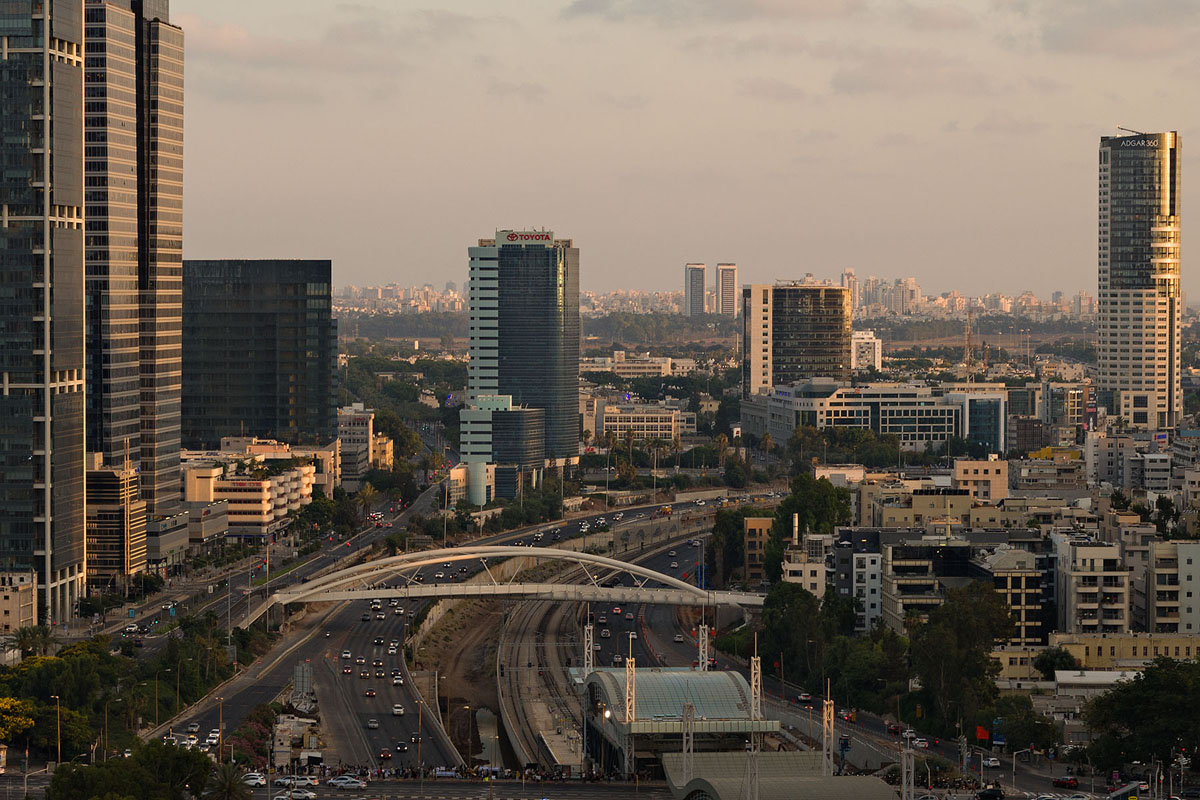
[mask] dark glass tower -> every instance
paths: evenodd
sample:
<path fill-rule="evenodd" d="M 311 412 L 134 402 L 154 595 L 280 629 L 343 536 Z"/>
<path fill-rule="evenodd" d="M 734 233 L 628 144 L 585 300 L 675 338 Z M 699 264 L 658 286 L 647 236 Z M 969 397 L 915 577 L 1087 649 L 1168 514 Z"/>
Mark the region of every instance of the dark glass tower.
<path fill-rule="evenodd" d="M 128 446 L 130 459 L 139 465 L 142 492 L 151 517 L 172 513 L 179 501 L 182 274 L 183 109 L 183 31 L 169 23 L 169 0 L 86 0 L 86 170 L 87 174 L 88 450 L 100 453 L 106 466 L 120 467 Z"/>
<path fill-rule="evenodd" d="M 771 393 L 776 385 L 791 384 L 815 377 L 827 377 L 849 382 L 851 371 L 852 314 L 849 289 L 819 282 L 806 280 L 747 285 L 743 290 L 743 396 L 747 398 L 757 394 Z"/>
<path fill-rule="evenodd" d="M 554 242 L 553 246 L 538 244 L 510 244 L 498 240 L 498 283 L 497 394 L 512 396 L 513 405 L 545 410 L 545 453 L 548 458 L 568 458 L 578 456 L 579 426 L 578 388 L 580 333 L 578 290 L 579 251 L 568 242 Z"/>
<path fill-rule="evenodd" d="M 0 64 L 0 207 L 0 446 L 0 571 L 37 570 L 39 585 L 39 620 L 64 620 L 71 614 L 85 579 L 85 445 L 83 115 L 83 0 L 52 2 L 11 0 L 0 4 L 0 34 L 5 48 Z"/>
<path fill-rule="evenodd" d="M 1121 417 L 1134 429 L 1153 430 L 1177 426 L 1184 410 L 1181 388 L 1181 316 L 1182 310 L 1180 256 L 1181 143 L 1177 132 L 1165 132 L 1101 138 L 1099 153 L 1099 170 L 1097 348 L 1099 401 L 1111 415 Z"/>
<path fill-rule="evenodd" d="M 183 262 L 183 337 L 184 388 L 182 408 L 183 444 L 189 448 L 217 448 L 223 436 L 258 436 L 293 443 L 327 443 L 337 436 L 336 398 L 337 332 L 331 309 L 331 261 L 325 260 L 190 260 Z"/>

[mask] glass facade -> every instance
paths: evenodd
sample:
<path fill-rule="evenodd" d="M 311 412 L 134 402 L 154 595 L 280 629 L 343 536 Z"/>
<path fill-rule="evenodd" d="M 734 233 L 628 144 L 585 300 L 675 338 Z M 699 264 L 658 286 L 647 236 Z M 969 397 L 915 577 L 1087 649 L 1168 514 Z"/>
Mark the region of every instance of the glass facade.
<path fill-rule="evenodd" d="M 541 409 L 545 412 L 545 451 L 548 458 L 565 458 L 578 456 L 579 426 L 578 385 L 580 338 L 579 301 L 579 251 L 567 242 L 555 241 L 553 246 L 501 244 L 498 248 L 497 393 L 511 396 L 513 405 Z"/>
<path fill-rule="evenodd" d="M 336 401 L 337 332 L 331 309 L 331 261 L 325 260 L 190 260 L 183 262 L 183 339 L 184 388 L 182 406 L 182 442 L 188 448 L 207 449 L 219 447 L 221 437 L 243 435 L 278 439 L 290 443 L 329 443 L 337 434 Z"/>
<path fill-rule="evenodd" d="M 0 5 L 0 36 L 5 37 L 5 57 L 0 60 L 0 200 L 6 212 L 0 225 L 0 397 L 0 570 L 38 570 L 39 592 L 39 620 L 65 620 L 72 613 L 84 579 L 84 303 L 83 114 L 82 0 L 53 3 L 48 14 L 42 2 L 10 0 Z"/>
<path fill-rule="evenodd" d="M 743 397 L 771 392 L 775 386 L 795 384 L 814 377 L 825 377 L 848 382 L 851 376 L 852 316 L 849 290 L 843 287 L 801 281 L 763 285 L 748 285 L 743 290 Z"/>

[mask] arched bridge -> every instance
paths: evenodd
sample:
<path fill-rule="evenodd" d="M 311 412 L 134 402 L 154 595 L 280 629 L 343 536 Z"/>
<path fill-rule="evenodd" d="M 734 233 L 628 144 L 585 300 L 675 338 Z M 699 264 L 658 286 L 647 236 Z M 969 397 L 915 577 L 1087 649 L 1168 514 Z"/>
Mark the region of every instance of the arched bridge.
<path fill-rule="evenodd" d="M 503 597 L 612 603 L 616 604 L 647 603 L 698 606 L 731 605 L 742 607 L 763 605 L 764 594 L 707 590 L 643 566 L 588 553 L 537 547 L 480 545 L 408 553 L 354 565 L 272 594 L 268 600 L 248 613 L 246 625 L 258 618 L 273 605 L 317 601 L 336 601 L 368 598 Z M 488 562 L 511 558 L 571 562 L 582 568 L 586 580 L 577 584 L 539 582 L 535 583 L 498 579 L 489 567 Z M 483 570 L 464 582 L 425 584 L 413 579 L 413 572 L 423 567 L 477 560 L 482 562 Z M 631 576 L 635 585 L 606 586 L 601 584 L 602 574 L 621 573 Z M 378 584 L 398 578 L 404 581 L 402 585 L 377 589 Z"/>

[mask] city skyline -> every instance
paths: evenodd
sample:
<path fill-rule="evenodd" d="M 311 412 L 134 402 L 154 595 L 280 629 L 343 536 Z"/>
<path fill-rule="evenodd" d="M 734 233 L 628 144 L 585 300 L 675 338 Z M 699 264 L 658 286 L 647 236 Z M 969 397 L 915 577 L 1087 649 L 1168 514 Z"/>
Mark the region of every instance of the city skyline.
<path fill-rule="evenodd" d="M 888 277 L 914 276 L 930 290 L 1034 292 L 1094 287 L 1094 141 L 1120 126 L 1187 133 L 1199 111 L 1171 100 L 1193 85 L 1198 63 L 1186 48 L 1200 24 L 1200 9 L 1179 2 L 1113 2 L 1093 15 L 1084 3 L 905 3 L 883 10 L 858 2 L 658 4 L 645 14 L 629 3 L 557 0 L 531 4 L 518 16 L 501 7 L 459 0 L 432 10 L 373 1 L 347 6 L 265 0 L 250 7 L 227 0 L 181 0 L 172 14 L 189 32 L 189 158 L 213 179 L 189 188 L 189 258 L 331 257 L 335 284 L 462 280 L 460 243 L 485 230 L 536 220 L 565 231 L 592 254 L 583 290 L 674 288 L 687 261 L 737 262 L 743 284 L 815 275 L 832 279 L 845 268 Z M 338 123 L 344 111 L 360 119 L 361 136 L 347 149 Z M 552 191 L 551 175 L 570 174 L 579 192 Z M 481 108 L 493 117 L 485 132 L 475 122 Z M 401 251 L 383 244 L 384 236 L 408 242 Z M 266 205 L 279 211 L 265 219 L 254 211 Z M 237 140 L 223 120 L 239 119 Z"/>

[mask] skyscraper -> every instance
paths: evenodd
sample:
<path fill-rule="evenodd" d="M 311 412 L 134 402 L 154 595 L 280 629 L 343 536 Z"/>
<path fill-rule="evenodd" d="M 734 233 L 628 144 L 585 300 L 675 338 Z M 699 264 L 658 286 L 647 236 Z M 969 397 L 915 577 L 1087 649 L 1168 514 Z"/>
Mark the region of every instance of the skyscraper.
<path fill-rule="evenodd" d="M 862 305 L 860 295 L 859 281 L 853 268 L 846 268 L 841 275 L 841 286 L 850 290 L 850 297 L 851 307 L 854 311 Z"/>
<path fill-rule="evenodd" d="M 183 335 L 184 390 L 182 404 L 182 441 L 188 448 L 217 448 L 223 436 L 258 436 L 292 443 L 327 444 L 337 435 L 337 328 L 331 312 L 331 262 L 327 260 L 190 260 L 183 262 Z"/>
<path fill-rule="evenodd" d="M 851 374 L 851 322 L 850 291 L 846 288 L 810 280 L 748 285 L 743 289 L 743 397 L 770 393 L 776 385 L 789 384 L 815 377 L 825 377 L 848 381 Z"/>
<path fill-rule="evenodd" d="M 718 263 L 716 270 L 716 313 L 727 316 L 737 316 L 739 301 L 737 282 L 737 265 L 730 263 Z"/>
<path fill-rule="evenodd" d="M 701 316 L 705 313 L 706 271 L 706 264 L 686 264 L 684 271 L 684 299 L 681 311 L 686 316 Z"/>
<path fill-rule="evenodd" d="M 86 261 L 88 404 L 87 446 L 110 467 L 122 466 L 126 446 L 140 473 L 141 491 L 151 517 L 173 513 L 179 502 L 182 277 L 183 105 L 183 32 L 169 22 L 169 0 L 85 0 L 86 105 L 83 112 L 88 144 L 85 152 L 87 237 Z"/>
<path fill-rule="evenodd" d="M 1180 245 L 1181 145 L 1177 132 L 1166 132 L 1101 138 L 1099 152 L 1098 294 L 1097 310 L 1099 403 L 1137 429 L 1154 430 L 1177 426 L 1183 409 L 1180 381 L 1181 345 Z"/>
<path fill-rule="evenodd" d="M 570 240 L 556 240 L 552 232 L 500 230 L 494 239 L 480 239 L 478 246 L 469 248 L 470 354 L 466 407 L 463 411 L 462 455 L 469 471 L 471 503 L 485 495 L 481 483 L 485 464 L 495 463 L 500 430 L 524 430 L 526 439 L 536 439 L 535 427 L 542 426 L 543 459 L 561 463 L 578 457 L 579 428 L 578 391 L 580 333 L 579 308 L 579 252 Z M 493 426 L 495 414 L 520 413 L 522 409 L 541 409 L 542 415 L 526 415 L 519 420 Z M 526 465 L 537 456 L 524 450 L 513 457 Z"/>
<path fill-rule="evenodd" d="M 83 0 L 46 4 L 28 1 L 0 5 L 0 31 L 4 52 L 0 62 L 0 199 L 4 209 L 0 231 L 0 572 L 38 571 L 38 620 L 64 620 L 71 614 L 85 582 L 85 454 L 83 90 Z"/>

